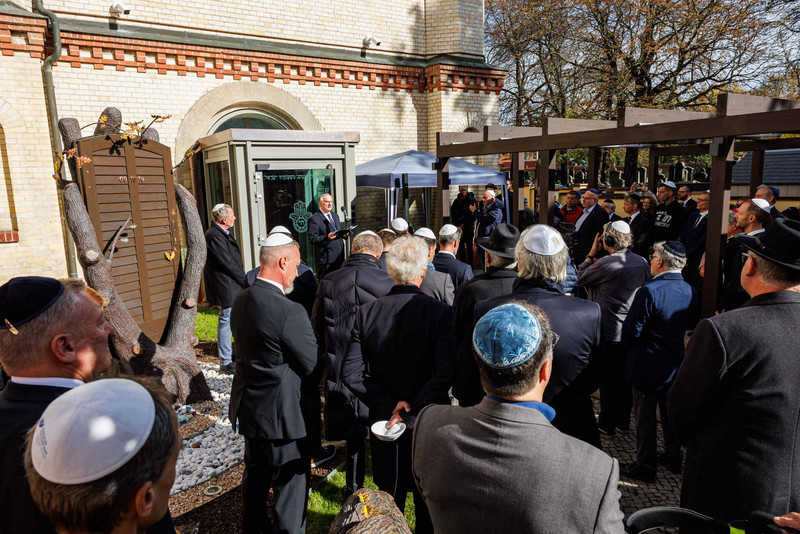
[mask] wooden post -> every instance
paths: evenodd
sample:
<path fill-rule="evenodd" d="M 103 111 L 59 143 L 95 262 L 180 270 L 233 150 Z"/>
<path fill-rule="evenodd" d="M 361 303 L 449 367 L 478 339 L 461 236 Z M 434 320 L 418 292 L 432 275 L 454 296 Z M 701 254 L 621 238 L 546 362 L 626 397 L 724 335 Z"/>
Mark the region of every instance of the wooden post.
<path fill-rule="evenodd" d="M 437 213 L 435 221 L 437 229 L 442 227 L 446 223 L 450 222 L 450 212 L 449 191 L 450 187 L 449 166 L 449 157 L 441 157 L 434 163 L 437 173 L 437 188 L 440 198 L 437 208 Z"/>
<path fill-rule="evenodd" d="M 510 176 L 514 190 L 514 205 L 509 206 L 511 218 L 510 223 L 515 227 L 520 228 L 521 213 L 524 206 L 524 196 L 523 192 L 524 186 L 524 153 L 515 152 L 511 154 L 511 163 Z"/>
<path fill-rule="evenodd" d="M 752 154 L 750 176 L 749 198 L 754 198 L 758 187 L 763 181 L 764 155 L 764 150 L 754 150 L 750 153 Z"/>
<path fill-rule="evenodd" d="M 701 314 L 703 318 L 713 316 L 716 310 L 719 286 L 722 273 L 722 260 L 727 240 L 728 218 L 730 199 L 731 178 L 733 162 L 733 137 L 715 138 L 708 153 L 712 156 L 711 166 L 710 189 L 710 205 L 708 217 L 706 257 L 701 308 Z"/>
<path fill-rule="evenodd" d="M 657 182 L 659 156 L 656 148 L 650 148 L 649 152 L 649 156 L 647 172 L 647 186 L 650 191 L 654 193 Z"/>
<path fill-rule="evenodd" d="M 587 185 L 587 189 L 596 188 L 598 187 L 598 174 L 601 148 L 591 147 L 593 148 L 588 148 Z"/>
<path fill-rule="evenodd" d="M 538 191 L 539 209 L 539 221 L 544 224 L 553 225 L 555 214 L 555 205 L 553 196 L 555 191 L 555 177 L 552 171 L 555 170 L 556 158 L 557 151 L 553 150 L 539 150 L 539 157 L 538 173 L 539 177 Z"/>

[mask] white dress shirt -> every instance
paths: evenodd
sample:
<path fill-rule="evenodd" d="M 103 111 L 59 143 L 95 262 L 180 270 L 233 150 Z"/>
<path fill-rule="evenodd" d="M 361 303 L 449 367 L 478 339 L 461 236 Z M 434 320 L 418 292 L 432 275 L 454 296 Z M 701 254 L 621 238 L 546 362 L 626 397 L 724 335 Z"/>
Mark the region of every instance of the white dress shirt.
<path fill-rule="evenodd" d="M 59 377 L 21 377 L 11 376 L 10 380 L 15 383 L 23 385 L 46 386 L 57 387 L 69 389 L 72 389 L 84 384 L 82 380 Z"/>
<path fill-rule="evenodd" d="M 261 280 L 274 286 L 280 289 L 281 293 L 285 295 L 285 291 L 282 285 L 274 281 L 260 277 L 257 277 L 258 280 Z"/>

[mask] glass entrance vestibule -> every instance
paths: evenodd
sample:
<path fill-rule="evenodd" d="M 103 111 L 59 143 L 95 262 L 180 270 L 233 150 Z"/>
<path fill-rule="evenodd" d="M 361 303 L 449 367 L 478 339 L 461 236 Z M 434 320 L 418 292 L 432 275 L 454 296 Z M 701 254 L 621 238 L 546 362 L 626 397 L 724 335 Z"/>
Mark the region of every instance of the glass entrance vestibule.
<path fill-rule="evenodd" d="M 202 160 L 195 167 L 194 181 L 199 208 L 206 227 L 211 224 L 210 211 L 215 204 L 224 203 L 231 205 L 237 217 L 234 235 L 240 245 L 246 271 L 258 265 L 258 252 L 270 230 L 276 226 L 285 226 L 300 244 L 301 257 L 308 266 L 316 271 L 316 250 L 308 239 L 308 220 L 318 209 L 318 198 L 327 192 L 333 196 L 334 206 L 343 224 L 351 215 L 350 210 L 356 195 L 354 148 L 360 137 L 358 133 L 284 130 L 228 129 L 198 140 Z"/>

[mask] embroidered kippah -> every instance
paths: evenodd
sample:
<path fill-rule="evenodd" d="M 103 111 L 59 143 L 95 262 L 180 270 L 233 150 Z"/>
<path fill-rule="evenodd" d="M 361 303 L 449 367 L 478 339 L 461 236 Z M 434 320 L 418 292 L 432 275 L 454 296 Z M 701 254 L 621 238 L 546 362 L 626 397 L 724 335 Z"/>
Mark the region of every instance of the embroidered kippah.
<path fill-rule="evenodd" d="M 663 243 L 663 247 L 666 252 L 674 256 L 681 258 L 686 258 L 686 252 L 683 244 L 678 241 L 668 241 Z"/>
<path fill-rule="evenodd" d="M 518 366 L 527 361 L 535 355 L 540 345 L 542 336 L 541 326 L 536 316 L 526 308 L 518 304 L 506 304 L 493 309 L 483 316 L 476 324 L 472 338 L 473 348 L 480 359 L 489 366 L 495 369 L 506 369 Z"/>

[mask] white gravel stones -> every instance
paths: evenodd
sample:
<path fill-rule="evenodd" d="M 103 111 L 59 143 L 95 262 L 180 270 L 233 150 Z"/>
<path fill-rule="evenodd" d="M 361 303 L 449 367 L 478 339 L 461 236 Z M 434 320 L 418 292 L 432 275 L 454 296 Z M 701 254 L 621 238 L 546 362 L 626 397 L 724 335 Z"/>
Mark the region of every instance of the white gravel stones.
<path fill-rule="evenodd" d="M 213 398 L 220 406 L 223 414 L 219 421 L 200 434 L 183 440 L 176 467 L 176 478 L 170 494 L 186 490 L 221 474 L 242 461 L 244 456 L 244 437 L 235 433 L 227 417 L 232 376 L 218 373 L 217 366 L 201 363 L 200 366 L 204 373 Z"/>

